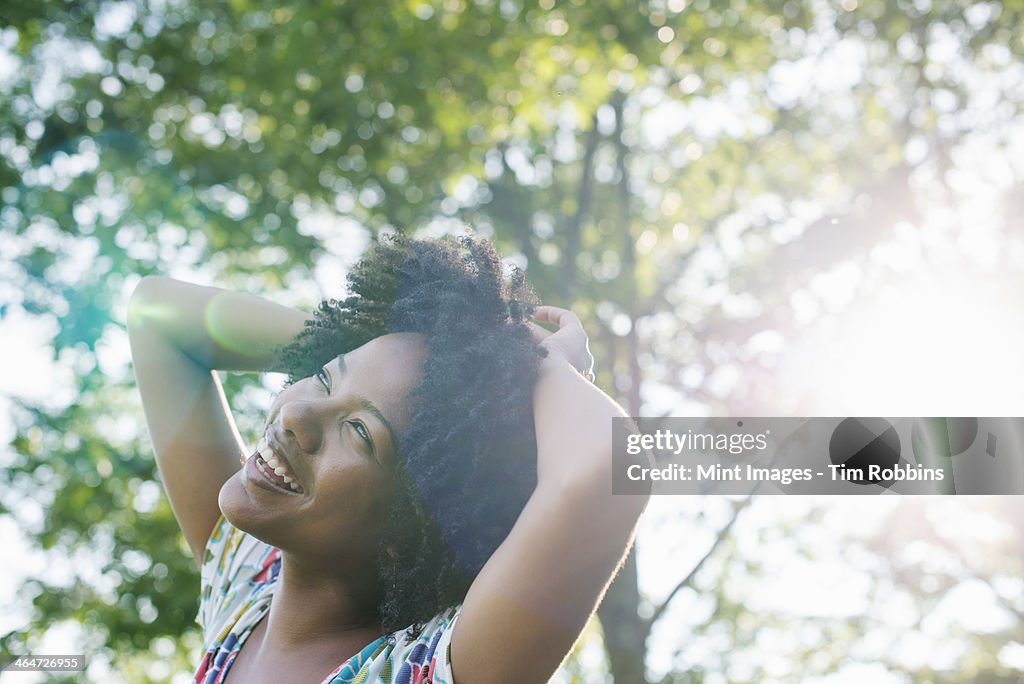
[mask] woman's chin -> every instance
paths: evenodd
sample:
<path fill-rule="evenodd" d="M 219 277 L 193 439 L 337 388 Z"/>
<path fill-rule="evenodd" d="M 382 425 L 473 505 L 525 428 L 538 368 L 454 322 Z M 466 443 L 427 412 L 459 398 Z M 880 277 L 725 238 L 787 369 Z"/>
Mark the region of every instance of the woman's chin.
<path fill-rule="evenodd" d="M 250 491 L 250 486 L 243 481 L 244 475 L 239 473 L 225 481 L 218 495 L 218 506 L 225 519 L 234 527 L 276 547 L 293 534 L 295 518 L 290 516 L 286 506 L 280 504 L 272 505 L 261 497 L 262 490 Z"/>
<path fill-rule="evenodd" d="M 223 515 L 231 525 L 246 532 L 253 533 L 254 524 L 258 528 L 260 518 L 265 516 L 265 510 L 262 516 L 256 502 L 252 500 L 241 479 L 241 473 L 238 473 L 224 483 L 218 495 L 218 506 Z"/>

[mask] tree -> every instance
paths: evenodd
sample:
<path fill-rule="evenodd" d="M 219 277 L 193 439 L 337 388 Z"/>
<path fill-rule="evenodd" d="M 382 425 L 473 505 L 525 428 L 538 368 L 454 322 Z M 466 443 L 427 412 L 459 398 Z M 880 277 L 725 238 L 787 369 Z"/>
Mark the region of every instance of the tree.
<path fill-rule="evenodd" d="M 20 652 L 57 620 L 75 620 L 134 682 L 166 678 L 145 665 L 173 641 L 179 667 L 193 646 L 194 574 L 165 500 L 149 485 L 155 475 L 123 351 L 125 300 L 135 282 L 148 273 L 185 274 L 311 306 L 320 293 L 308 286 L 323 266 L 386 231 L 479 231 L 522 266 L 546 302 L 573 304 L 592 334 L 599 383 L 634 414 L 679 413 L 697 405 L 721 414 L 814 413 L 816 386 L 778 371 L 778 362 L 806 336 L 842 319 L 820 279 L 854 271 L 848 291 L 882 292 L 893 268 L 872 256 L 876 246 L 908 232 L 924 261 L 939 255 L 961 231 L 956 219 L 978 214 L 965 200 L 977 193 L 975 149 L 1002 163 L 986 218 L 1000 243 L 998 275 L 1019 260 L 1018 168 L 1009 155 L 1021 100 L 1013 76 L 1022 66 L 1019 3 L 843 1 L 566 3 L 495 0 L 274 5 L 257 0 L 181 3 L 87 1 L 17 3 L 0 11 L 9 68 L 0 83 L 7 106 L 0 110 L 0 225 L 7 251 L 3 311 L 19 309 L 54 324 L 53 359 L 75 379 L 74 388 L 45 402 L 15 406 L 2 503 L 39 547 L 63 558 L 94 554 L 69 587 L 32 578 L 20 594 L 32 602 L 32 626 L 0 637 L 4 653 Z M 722 573 L 750 560 L 735 554 L 727 515 L 701 529 L 721 530 L 705 559 L 680 571 L 679 591 L 647 614 L 635 557 L 631 556 L 600 613 L 610 669 L 620 683 L 646 680 L 647 638 L 710 562 Z M 250 435 L 267 392 L 250 378 L 231 377 L 227 387 Z M 710 628 L 744 613 L 744 607 L 720 596 Z"/>

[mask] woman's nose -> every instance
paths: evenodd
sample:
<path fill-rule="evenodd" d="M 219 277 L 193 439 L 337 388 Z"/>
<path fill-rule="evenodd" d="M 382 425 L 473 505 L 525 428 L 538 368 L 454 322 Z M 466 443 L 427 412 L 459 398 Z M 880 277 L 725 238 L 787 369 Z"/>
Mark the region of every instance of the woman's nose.
<path fill-rule="evenodd" d="M 299 448 L 304 452 L 310 454 L 316 453 L 320 449 L 322 438 L 321 416 L 319 415 L 313 402 L 302 399 L 294 399 L 283 404 L 280 409 L 279 414 L 281 425 L 287 439 L 294 440 Z"/>

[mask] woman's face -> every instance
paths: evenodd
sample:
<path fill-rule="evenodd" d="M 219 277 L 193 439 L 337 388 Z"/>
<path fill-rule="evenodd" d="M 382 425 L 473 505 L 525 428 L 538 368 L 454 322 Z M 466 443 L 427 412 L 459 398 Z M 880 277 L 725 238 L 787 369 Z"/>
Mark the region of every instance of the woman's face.
<path fill-rule="evenodd" d="M 375 554 L 394 488 L 389 469 L 396 464 L 397 440 L 409 422 L 407 394 L 419 384 L 425 349 L 423 337 L 409 332 L 381 336 L 326 364 L 319 373 L 297 382 L 281 392 L 271 407 L 265 437 L 240 471 L 223 485 L 219 498 L 220 509 L 232 524 L 264 541 L 311 562 L 324 562 L 339 570 L 348 564 L 369 562 Z"/>

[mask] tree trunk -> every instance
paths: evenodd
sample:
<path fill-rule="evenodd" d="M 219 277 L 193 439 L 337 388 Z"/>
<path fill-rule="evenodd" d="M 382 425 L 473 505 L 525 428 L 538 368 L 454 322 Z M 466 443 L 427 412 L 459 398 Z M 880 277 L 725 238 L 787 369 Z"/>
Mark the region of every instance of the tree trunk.
<path fill-rule="evenodd" d="M 645 645 L 647 628 L 637 611 L 639 600 L 635 548 L 628 555 L 621 571 L 613 582 L 598 609 L 598 614 L 604 633 L 604 643 L 615 684 L 644 684 L 646 680 L 644 667 Z"/>
<path fill-rule="evenodd" d="M 598 612 L 604 631 L 604 638 L 612 675 L 616 684 L 641 684 L 647 681 L 644 667 L 648 626 L 639 616 L 638 609 L 640 600 L 635 548 L 630 550 L 623 567 L 611 586 Z M 631 229 L 631 217 L 628 168 L 626 159 L 627 149 L 621 137 L 624 131 L 623 112 L 625 95 L 617 92 L 611 103 L 616 113 L 616 133 L 617 165 L 619 174 L 618 191 L 622 237 L 622 267 L 618 282 L 629 292 L 625 301 L 635 302 L 635 251 Z M 641 378 L 635 324 L 635 311 L 628 311 L 632 324 L 625 348 L 629 382 L 627 394 L 627 409 L 632 416 L 639 416 L 641 407 L 639 389 Z"/>

